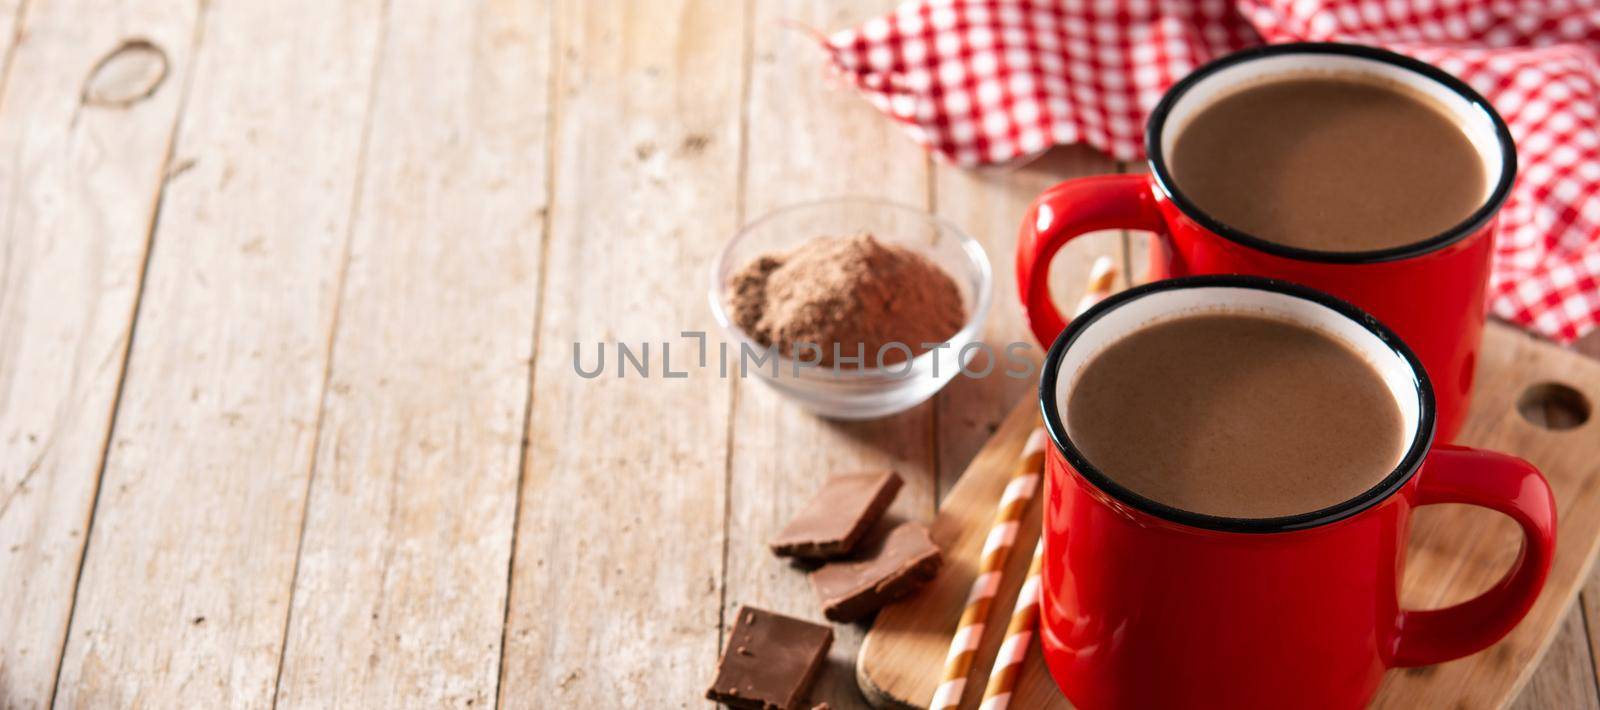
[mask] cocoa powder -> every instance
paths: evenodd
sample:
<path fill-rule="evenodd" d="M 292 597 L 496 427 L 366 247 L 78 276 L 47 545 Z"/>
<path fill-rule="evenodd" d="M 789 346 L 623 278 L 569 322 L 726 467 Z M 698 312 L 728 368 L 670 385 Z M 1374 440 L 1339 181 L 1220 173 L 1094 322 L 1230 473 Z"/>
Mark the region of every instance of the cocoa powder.
<path fill-rule="evenodd" d="M 734 322 L 762 346 L 775 346 L 783 356 L 834 365 L 835 343 L 842 360 L 865 354 L 860 366 L 891 365 L 905 361 L 907 349 L 883 347 L 890 342 L 904 344 L 914 356 L 951 337 L 964 325 L 965 313 L 960 292 L 951 277 L 931 260 L 907 248 L 881 241 L 868 233 L 845 237 L 820 237 L 806 242 L 788 252 L 763 255 L 737 271 L 728 282 L 728 301 Z M 806 347 L 814 344 L 821 353 Z"/>

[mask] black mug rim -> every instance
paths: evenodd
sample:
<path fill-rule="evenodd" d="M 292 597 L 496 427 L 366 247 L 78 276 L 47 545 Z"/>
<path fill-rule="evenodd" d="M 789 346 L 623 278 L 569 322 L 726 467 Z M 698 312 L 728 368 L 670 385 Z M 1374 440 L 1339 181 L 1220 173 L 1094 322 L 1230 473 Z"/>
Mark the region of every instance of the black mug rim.
<path fill-rule="evenodd" d="M 1252 249 L 1295 260 L 1322 263 L 1363 264 L 1402 260 L 1436 252 L 1459 242 L 1478 231 L 1493 219 L 1508 197 L 1515 180 L 1517 161 L 1514 142 L 1506 123 L 1486 98 L 1455 76 L 1431 64 L 1384 49 L 1363 45 L 1332 42 L 1298 42 L 1261 46 L 1228 54 L 1197 68 L 1167 90 L 1147 120 L 1145 142 L 1148 163 L 1155 185 L 1179 210 L 1211 232 Z M 1297 54 L 1320 54 L 1346 56 L 1375 61 L 1413 72 L 1448 88 L 1490 118 L 1499 145 L 1502 170 L 1494 188 L 1478 209 L 1454 226 L 1434 236 L 1408 244 L 1376 250 L 1342 252 L 1315 250 L 1285 245 L 1265 240 L 1233 227 L 1207 213 L 1181 192 L 1167 167 L 1160 138 L 1170 113 L 1182 96 L 1210 76 L 1230 66 L 1265 58 Z"/>
<path fill-rule="evenodd" d="M 1104 299 L 1067 325 L 1047 353 L 1041 376 L 1039 395 L 1045 428 L 1053 444 L 1080 477 L 1119 503 L 1159 519 L 1198 529 L 1238 533 L 1283 533 L 1317 528 L 1350 518 L 1387 500 L 1415 476 L 1434 442 L 1435 404 L 1432 388 L 1422 364 L 1398 336 L 1374 317 L 1354 305 L 1323 292 L 1281 280 L 1250 276 L 1227 275 L 1223 276 L 1195 276 L 1161 280 L 1130 288 Z M 1066 352 L 1084 331 L 1118 307 L 1151 294 L 1174 290 L 1215 287 L 1267 291 L 1317 303 L 1362 326 L 1406 363 L 1412 374 L 1419 405 L 1416 428 L 1406 452 L 1391 472 L 1361 494 L 1324 508 L 1292 515 L 1261 518 L 1246 518 L 1212 515 L 1174 507 L 1141 495 L 1114 481 L 1092 464 L 1072 440 L 1061 417 L 1056 393 L 1061 363 Z"/>

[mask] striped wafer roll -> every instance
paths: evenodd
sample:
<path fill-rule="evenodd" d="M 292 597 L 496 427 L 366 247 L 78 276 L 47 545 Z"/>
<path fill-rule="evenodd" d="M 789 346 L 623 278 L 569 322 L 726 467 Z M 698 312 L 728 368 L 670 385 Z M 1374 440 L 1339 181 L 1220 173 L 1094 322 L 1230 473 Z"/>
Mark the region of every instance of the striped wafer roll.
<path fill-rule="evenodd" d="M 992 667 L 988 683 L 979 710 L 1006 710 L 1027 654 L 1038 613 L 1040 601 L 1040 577 L 1043 541 L 1042 537 L 1036 545 L 1026 580 L 1018 595 L 1003 642 Z"/>
<path fill-rule="evenodd" d="M 1092 264 L 1085 293 L 1075 308 L 1075 315 L 1082 313 L 1110 294 L 1113 288 L 1116 271 L 1114 263 L 1111 257 L 1102 255 Z M 1042 345 L 1049 346 L 1048 342 Z"/>
<path fill-rule="evenodd" d="M 959 703 L 983 633 L 990 608 L 1012 548 L 1022 516 L 1037 490 L 1043 468 L 1045 437 L 1044 429 L 1035 429 L 1028 439 L 1019 462 L 1001 498 L 994 522 L 985 541 L 978 567 L 978 572 L 970 591 L 947 656 L 943 675 L 930 706 L 930 710 L 945 710 L 956 707 Z"/>
<path fill-rule="evenodd" d="M 959 705 L 985 626 L 989 611 L 1014 542 L 1021 518 L 1039 485 L 1044 459 L 1045 433 L 1041 427 L 1032 432 L 1024 448 L 1021 460 L 1001 498 L 995 520 L 986 539 L 978 570 L 949 649 L 940 683 L 929 706 L 931 710 L 948 710 Z M 1092 265 L 1085 294 L 1075 308 L 1075 315 L 1080 314 L 1111 293 L 1116 273 L 1114 261 L 1109 256 L 1100 256 Z M 1026 654 L 1025 641 L 1017 653 Z M 1037 598 L 1037 589 L 1035 585 L 1032 598 Z M 1033 565 L 1038 564 L 1037 553 Z"/>

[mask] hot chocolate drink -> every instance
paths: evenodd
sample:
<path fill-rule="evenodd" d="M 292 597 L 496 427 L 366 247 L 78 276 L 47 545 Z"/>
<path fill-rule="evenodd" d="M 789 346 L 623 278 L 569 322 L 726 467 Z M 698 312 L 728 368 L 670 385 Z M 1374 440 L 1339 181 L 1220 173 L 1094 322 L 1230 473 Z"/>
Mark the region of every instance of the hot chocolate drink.
<path fill-rule="evenodd" d="M 1266 241 L 1318 251 L 1368 251 L 1416 243 L 1438 235 L 1467 219 L 1487 198 L 1486 173 L 1479 153 L 1456 122 L 1428 98 L 1394 82 L 1344 75 L 1309 75 L 1265 82 L 1228 94 L 1201 110 L 1179 130 L 1169 161 L 1177 189 L 1210 215 L 1229 226 Z"/>
<path fill-rule="evenodd" d="M 1237 518 L 1275 517 L 1316 511 L 1356 497 L 1390 474 L 1402 456 L 1406 435 L 1397 401 L 1377 370 L 1351 347 L 1320 331 L 1280 319 L 1247 314 L 1207 313 L 1155 322 L 1117 340 L 1086 362 L 1064 399 L 1068 434 L 1090 463 L 1118 484 L 1154 501 L 1191 512 Z"/>

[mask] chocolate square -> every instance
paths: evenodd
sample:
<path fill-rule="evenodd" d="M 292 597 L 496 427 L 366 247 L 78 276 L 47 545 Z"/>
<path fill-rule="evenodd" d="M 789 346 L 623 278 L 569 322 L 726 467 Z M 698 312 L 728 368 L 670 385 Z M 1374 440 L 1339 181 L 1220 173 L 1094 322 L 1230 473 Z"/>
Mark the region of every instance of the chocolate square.
<path fill-rule="evenodd" d="M 827 564 L 810 573 L 810 580 L 828 619 L 837 622 L 851 622 L 917 590 L 936 575 L 943 562 L 941 552 L 933 542 L 927 528 L 917 523 L 903 523 L 886 534 L 858 559 Z"/>
<path fill-rule="evenodd" d="M 765 710 L 799 709 L 824 660 L 833 639 L 832 628 L 752 607 L 741 606 L 719 664 L 716 678 L 705 697 L 732 707 Z"/>
<path fill-rule="evenodd" d="M 831 476 L 807 504 L 769 544 L 774 555 L 818 559 L 841 556 L 852 550 L 892 502 L 903 484 L 902 479 L 893 471 L 867 472 Z"/>

